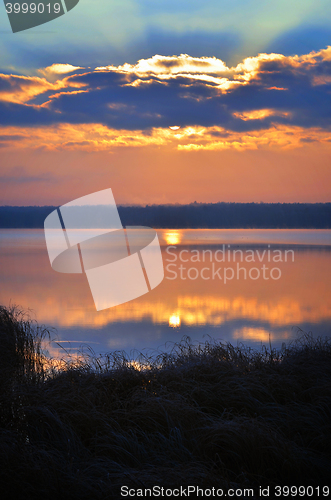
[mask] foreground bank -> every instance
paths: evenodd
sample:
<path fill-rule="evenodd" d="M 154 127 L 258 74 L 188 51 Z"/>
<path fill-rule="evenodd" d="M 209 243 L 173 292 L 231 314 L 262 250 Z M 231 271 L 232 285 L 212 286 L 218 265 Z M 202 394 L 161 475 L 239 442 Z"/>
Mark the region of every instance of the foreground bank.
<path fill-rule="evenodd" d="M 331 340 L 303 335 L 299 341 L 277 352 L 270 348 L 257 352 L 222 344 L 207 343 L 203 346 L 194 346 L 184 340 L 172 353 L 160 355 L 157 359 L 132 362 L 119 353 L 103 357 L 63 363 L 61 371 L 54 369 L 43 355 L 41 342 L 47 331 L 32 323 L 21 312 L 0 308 L 0 375 L 1 405 L 0 470 L 2 498 L 29 499 L 91 499 L 120 498 L 153 494 L 158 496 L 181 493 L 195 497 L 198 491 L 186 488 L 201 488 L 201 494 L 242 491 L 242 497 L 261 498 L 260 488 L 270 488 L 273 497 L 278 486 L 312 487 L 314 496 L 301 489 L 313 498 L 326 496 L 331 460 Z"/>

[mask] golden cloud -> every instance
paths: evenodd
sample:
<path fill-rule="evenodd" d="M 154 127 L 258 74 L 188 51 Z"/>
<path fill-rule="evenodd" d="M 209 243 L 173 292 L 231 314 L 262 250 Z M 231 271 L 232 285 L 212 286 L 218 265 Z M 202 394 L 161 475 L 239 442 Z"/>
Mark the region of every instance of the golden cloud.
<path fill-rule="evenodd" d="M 76 71 L 80 69 L 84 69 L 83 67 L 75 66 L 66 63 L 66 64 L 55 63 L 43 69 L 39 69 L 39 72 L 47 75 L 52 73 L 59 74 L 65 74 L 70 73 Z"/>
<path fill-rule="evenodd" d="M 217 150 L 235 149 L 240 151 L 256 149 L 283 148 L 295 148 L 302 147 L 309 142 L 318 142 L 330 147 L 331 143 L 331 131 L 325 131 L 318 128 L 305 129 L 300 127 L 286 126 L 275 126 L 267 130 L 243 132 L 230 132 L 221 127 L 184 127 L 154 128 L 147 133 L 141 130 L 123 130 L 111 129 L 101 124 L 86 124 L 76 125 L 62 124 L 54 126 L 29 128 L 15 127 L 0 127 L 0 135 L 5 135 L 6 139 L 3 146 L 19 149 L 27 148 L 32 149 L 42 148 L 48 150 L 112 151 L 116 148 L 159 146 L 171 147 L 182 151 Z M 20 141 L 15 140 L 19 134 Z"/>
<path fill-rule="evenodd" d="M 318 65 L 331 59 L 331 46 L 326 49 L 301 56 L 285 56 L 281 54 L 260 54 L 255 57 L 248 57 L 236 66 L 228 67 L 222 60 L 215 57 L 192 57 L 186 54 L 175 56 L 155 55 L 151 58 L 139 60 L 136 64 L 98 67 L 94 71 L 83 73 L 78 71 L 84 68 L 67 64 L 54 64 L 39 71 L 46 77 L 7 75 L 0 75 L 1 87 L 0 100 L 21 105 L 22 114 L 28 107 L 43 108 L 46 125 L 38 125 L 38 116 L 28 129 L 18 123 L 15 127 L 5 126 L 1 129 L 7 140 L 1 142 L 5 146 L 54 149 L 80 149 L 89 151 L 110 150 L 119 147 L 169 146 L 184 151 L 232 149 L 242 150 L 269 147 L 298 147 L 314 141 L 330 144 L 331 137 L 326 120 L 317 127 L 315 114 L 310 122 L 308 117 L 304 126 L 300 126 L 305 115 L 305 107 L 298 118 L 294 120 L 295 110 L 283 109 L 275 97 L 272 106 L 266 106 L 264 98 L 260 109 L 250 105 L 248 98 L 223 100 L 240 85 L 244 89 L 251 85 L 257 86 L 260 95 L 260 85 L 263 92 L 285 93 L 288 87 L 280 85 L 273 85 L 273 73 L 279 74 L 282 68 L 297 75 L 309 74 L 312 87 L 330 84 L 331 75 L 322 72 Z M 171 91 L 165 95 L 172 99 L 169 113 L 162 107 L 148 108 L 148 95 L 139 102 L 140 90 L 136 101 L 126 102 L 126 87 L 148 86 L 157 83 L 157 87 L 168 86 Z M 177 107 L 182 106 L 184 116 L 192 101 L 195 106 L 191 125 L 180 123 Z M 79 115 L 72 117 L 76 112 L 76 108 L 69 99 L 78 99 L 77 94 L 88 95 L 87 99 L 78 101 L 84 107 L 77 109 Z M 106 93 L 107 85 L 113 85 L 117 92 L 112 99 L 112 92 Z M 45 94 L 43 103 L 34 104 L 32 99 Z M 115 79 L 106 76 L 104 82 L 102 73 L 115 73 Z M 179 79 L 179 85 L 172 88 L 170 80 Z M 216 97 L 216 105 L 208 107 L 209 100 Z M 10 135 L 21 136 L 21 141 L 10 140 Z M 133 115 L 136 125 L 135 130 L 128 130 L 133 120 Z M 198 123 L 208 123 L 208 119 L 213 126 L 202 126 Z M 257 127 L 252 121 L 262 122 Z M 77 72 L 69 77 L 63 75 Z M 55 124 L 63 118 L 63 123 Z M 311 71 L 317 65 L 317 71 Z"/>
<path fill-rule="evenodd" d="M 28 104 L 31 100 L 40 95 L 50 91 L 57 91 L 69 87 L 81 88 L 87 85 L 85 83 L 75 82 L 69 82 L 67 78 L 53 82 L 51 82 L 44 78 L 33 76 L 28 77 L 24 76 L 11 75 L 0 74 L 0 80 L 3 88 L 0 92 L 0 101 L 22 104 Z M 47 101 L 40 105 L 42 107 L 47 105 Z"/>
<path fill-rule="evenodd" d="M 95 68 L 95 71 L 101 71 L 105 72 L 114 71 L 129 75 L 135 75 L 138 79 L 154 77 L 160 80 L 167 80 L 172 78 L 185 77 L 194 80 L 204 81 L 207 84 L 212 84 L 225 91 L 234 88 L 235 86 L 248 84 L 253 79 L 257 77 L 264 63 L 278 61 L 284 66 L 289 66 L 296 70 L 305 69 L 309 66 L 316 65 L 318 62 L 331 60 L 331 45 L 328 48 L 317 52 L 315 51 L 303 56 L 285 56 L 281 54 L 270 53 L 272 54 L 261 53 L 254 57 L 250 57 L 246 58 L 236 66 L 232 67 L 228 67 L 223 60 L 213 57 L 192 57 L 187 54 L 181 54 L 178 56 L 169 56 L 155 55 L 151 58 L 139 60 L 136 64 L 131 64 L 127 63 L 117 66 L 112 65 Z M 328 78 L 319 78 L 317 81 L 321 84 L 330 82 Z M 269 90 L 287 90 L 286 88 L 280 87 L 269 87 Z M 126 85 L 137 86 L 137 80 Z"/>
<path fill-rule="evenodd" d="M 281 54 L 268 54 L 262 53 L 255 57 L 247 57 L 235 67 L 228 67 L 222 60 L 215 57 L 192 57 L 186 54 L 181 54 L 177 56 L 167 56 L 155 55 L 151 58 L 139 60 L 135 65 L 127 63 L 117 66 L 112 65 L 95 68 L 94 72 L 114 72 L 135 77 L 124 85 L 137 86 L 151 83 L 154 78 L 165 83 L 168 79 L 183 77 L 210 85 L 219 89 L 223 92 L 229 91 L 239 85 L 247 85 L 253 79 L 259 79 L 259 75 L 266 71 L 263 65 L 270 62 L 277 62 L 284 66 L 289 66 L 295 71 L 301 72 L 321 62 L 331 60 L 331 45 L 326 49 L 300 56 L 285 56 Z M 0 99 L 10 102 L 25 103 L 48 90 L 64 90 L 70 86 L 77 88 L 84 85 L 74 81 L 70 76 L 53 82 L 47 81 L 55 76 L 73 73 L 84 68 L 65 63 L 57 63 L 39 70 L 47 78 L 42 78 L 34 76 L 0 75 L 5 84 L 4 89 L 0 93 Z M 330 75 L 313 75 L 312 81 L 316 85 L 322 85 L 330 83 Z M 265 90 L 288 90 L 283 87 L 269 86 Z"/>
<path fill-rule="evenodd" d="M 258 120 L 263 119 L 270 116 L 285 116 L 283 117 L 289 116 L 289 113 L 271 109 L 258 109 L 260 110 L 256 110 L 245 112 L 240 113 L 238 112 L 234 112 L 233 115 L 237 118 L 239 118 L 244 121 L 253 120 Z"/>
<path fill-rule="evenodd" d="M 0 79 L 3 83 L 3 90 L 0 90 L 0 100 L 3 101 L 15 103 L 25 103 L 37 96 L 49 90 L 60 88 L 49 82 L 44 78 L 0 74 Z"/>

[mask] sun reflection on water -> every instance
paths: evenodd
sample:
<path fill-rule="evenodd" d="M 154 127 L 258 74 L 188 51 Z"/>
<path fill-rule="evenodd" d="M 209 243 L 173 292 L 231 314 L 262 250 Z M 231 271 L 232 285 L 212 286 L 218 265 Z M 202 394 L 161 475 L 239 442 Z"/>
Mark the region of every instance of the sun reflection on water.
<path fill-rule="evenodd" d="M 164 234 L 164 237 L 168 245 L 175 245 L 180 243 L 182 238 L 181 233 L 179 232 L 173 231 L 169 231 Z"/>
<path fill-rule="evenodd" d="M 175 328 L 175 327 L 179 327 L 181 324 L 181 320 L 179 315 L 175 314 L 174 314 L 169 317 L 169 326 Z"/>

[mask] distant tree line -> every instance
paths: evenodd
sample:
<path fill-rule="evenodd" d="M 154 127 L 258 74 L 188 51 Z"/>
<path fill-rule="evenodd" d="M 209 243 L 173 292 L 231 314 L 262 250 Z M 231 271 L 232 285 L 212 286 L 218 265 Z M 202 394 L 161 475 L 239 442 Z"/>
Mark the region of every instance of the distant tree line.
<path fill-rule="evenodd" d="M 302 203 L 223 203 L 194 203 L 186 205 L 158 205 L 136 206 L 119 206 L 118 209 L 123 226 L 134 225 L 144 225 L 156 228 L 314 228 L 319 229 L 331 228 L 331 203 L 318 203 L 314 204 Z M 0 208 L 0 228 L 43 228 L 45 219 L 49 213 L 58 207 L 48 206 L 34 206 L 26 207 L 4 206 Z"/>

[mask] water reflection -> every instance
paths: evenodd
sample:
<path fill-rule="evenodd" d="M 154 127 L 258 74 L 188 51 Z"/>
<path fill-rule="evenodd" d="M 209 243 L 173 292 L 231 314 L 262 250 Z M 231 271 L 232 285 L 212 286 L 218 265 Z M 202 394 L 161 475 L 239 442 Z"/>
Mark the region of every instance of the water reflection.
<path fill-rule="evenodd" d="M 175 328 L 175 327 L 179 327 L 181 324 L 181 322 L 180 313 L 178 313 L 171 315 L 169 318 L 169 326 Z"/>
<path fill-rule="evenodd" d="M 281 271 L 281 278 L 277 280 L 232 279 L 224 283 L 224 279 L 202 279 L 201 270 L 211 264 L 204 262 L 186 263 L 187 267 L 194 266 L 198 273 L 197 279 L 173 279 L 173 274 L 166 268 L 164 281 L 155 290 L 133 301 L 97 313 L 85 275 L 59 274 L 51 269 L 44 241 L 43 230 L 2 230 L 0 248 L 1 281 L 0 302 L 5 305 L 16 304 L 32 309 L 39 322 L 57 328 L 59 340 L 63 342 L 62 347 L 75 349 L 77 344 L 84 342 L 100 352 L 116 349 L 142 349 L 146 347 L 156 348 L 168 341 L 178 341 L 184 335 L 190 335 L 193 339 L 202 340 L 204 334 L 234 342 L 241 341 L 251 344 L 259 341 L 265 343 L 270 339 L 277 344 L 294 336 L 293 326 L 330 336 L 331 316 L 331 260 L 330 231 L 300 231 L 168 230 L 158 231 L 161 242 L 165 268 L 168 263 L 167 245 L 172 245 L 172 251 L 178 256 L 183 249 L 190 251 L 195 248 L 214 250 L 225 243 L 244 249 L 249 247 L 265 249 L 269 243 L 274 248 L 281 248 L 283 244 L 291 242 L 295 253 L 294 261 L 280 262 L 276 264 Z M 53 343 L 52 354 L 60 355 L 62 349 Z M 248 269 L 264 263 L 245 263 Z M 245 243 L 239 243 L 245 237 Z"/>
<path fill-rule="evenodd" d="M 184 232 L 174 231 L 168 231 L 163 233 L 163 238 L 165 241 L 167 245 L 177 245 L 181 243 L 182 237 L 182 233 Z"/>

